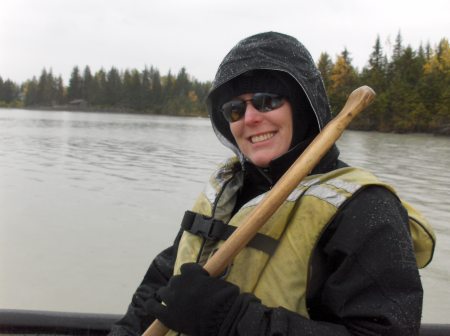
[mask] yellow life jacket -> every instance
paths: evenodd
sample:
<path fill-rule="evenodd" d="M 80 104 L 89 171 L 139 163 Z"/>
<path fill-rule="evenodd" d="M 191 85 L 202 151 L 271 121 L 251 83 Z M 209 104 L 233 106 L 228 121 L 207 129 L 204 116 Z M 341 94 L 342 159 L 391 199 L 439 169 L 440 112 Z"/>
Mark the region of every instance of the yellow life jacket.
<path fill-rule="evenodd" d="M 277 248 L 272 257 L 260 250 L 249 247 L 243 249 L 233 261 L 226 275 L 226 280 L 239 286 L 242 292 L 254 293 L 266 306 L 273 307 L 281 306 L 308 318 L 306 303 L 306 293 L 308 286 L 308 272 L 313 251 L 321 235 L 343 205 L 362 188 L 373 185 L 382 186 L 395 193 L 392 187 L 379 181 L 373 174 L 361 169 L 346 167 L 325 174 L 308 176 L 301 182 L 269 220 L 264 225 L 259 232 L 279 241 Z M 231 225 L 237 227 L 262 199 L 265 195 L 260 195 L 247 203 L 233 216 L 231 216 L 237 195 L 237 191 L 242 185 L 243 177 L 238 160 L 234 158 L 227 161 L 212 176 L 205 190 L 199 197 L 193 209 L 197 213 L 215 218 Z M 435 237 L 432 229 L 424 218 L 407 203 L 402 202 L 409 214 L 409 224 L 417 262 L 419 268 L 426 266 L 431 260 L 434 248 Z M 175 274 L 179 273 L 180 266 L 187 262 L 204 262 L 212 251 L 223 243 L 207 241 L 203 238 L 185 231 L 181 238 L 174 270 Z"/>

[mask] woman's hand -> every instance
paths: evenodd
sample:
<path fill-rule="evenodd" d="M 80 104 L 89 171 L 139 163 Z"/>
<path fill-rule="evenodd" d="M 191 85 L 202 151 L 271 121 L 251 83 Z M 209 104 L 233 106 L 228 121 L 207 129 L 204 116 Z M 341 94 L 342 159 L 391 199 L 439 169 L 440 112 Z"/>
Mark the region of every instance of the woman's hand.
<path fill-rule="evenodd" d="M 229 310 L 239 295 L 239 288 L 233 284 L 221 279 L 212 277 L 200 265 L 193 263 L 188 263 L 181 266 L 181 274 L 172 277 L 169 281 L 168 285 L 159 289 L 154 297 L 148 300 L 146 304 L 147 311 L 154 316 L 169 328 L 190 335 L 207 335 L 216 334 L 224 320 Z"/>

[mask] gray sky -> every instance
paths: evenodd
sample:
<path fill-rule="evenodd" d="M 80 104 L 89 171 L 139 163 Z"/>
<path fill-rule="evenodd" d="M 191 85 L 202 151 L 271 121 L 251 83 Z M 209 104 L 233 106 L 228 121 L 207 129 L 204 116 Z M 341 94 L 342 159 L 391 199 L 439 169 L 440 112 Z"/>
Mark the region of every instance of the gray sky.
<path fill-rule="evenodd" d="M 62 75 L 66 83 L 74 66 L 78 65 L 82 69 L 88 64 L 94 73 L 102 67 L 107 70 L 113 65 L 121 70 L 135 68 L 141 71 L 146 66 L 155 66 L 164 76 L 170 68 L 175 75 L 183 65 L 189 74 L 201 81 L 212 79 L 222 58 L 237 41 L 254 33 L 271 30 L 286 33 L 296 37 L 308 48 L 316 62 L 321 52 L 328 52 L 333 59 L 346 47 L 350 51 L 354 66 L 362 68 L 367 61 L 378 34 L 388 55 L 397 35 L 400 30 L 405 45 L 409 44 L 415 49 L 422 43 L 430 42 L 433 48 L 443 37 L 449 38 L 450 33 L 450 0 L 317 0 L 313 1 L 293 0 L 68 0 L 0 0 L 0 75 L 4 80 L 8 78 L 20 83 L 34 75 L 38 77 L 44 67 L 52 70 L 54 75 Z"/>

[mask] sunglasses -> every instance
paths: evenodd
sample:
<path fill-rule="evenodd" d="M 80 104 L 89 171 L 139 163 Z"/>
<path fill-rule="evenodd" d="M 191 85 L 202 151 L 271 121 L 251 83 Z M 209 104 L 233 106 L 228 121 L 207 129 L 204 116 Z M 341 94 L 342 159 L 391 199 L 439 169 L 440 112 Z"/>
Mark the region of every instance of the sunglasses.
<path fill-rule="evenodd" d="M 254 108 L 260 112 L 269 112 L 278 108 L 282 106 L 284 102 L 283 97 L 279 95 L 267 93 L 255 93 L 252 98 L 244 100 L 242 99 L 236 99 L 228 102 L 222 105 L 221 111 L 227 121 L 231 123 L 240 120 L 244 116 L 247 106 L 247 102 L 250 102 Z"/>

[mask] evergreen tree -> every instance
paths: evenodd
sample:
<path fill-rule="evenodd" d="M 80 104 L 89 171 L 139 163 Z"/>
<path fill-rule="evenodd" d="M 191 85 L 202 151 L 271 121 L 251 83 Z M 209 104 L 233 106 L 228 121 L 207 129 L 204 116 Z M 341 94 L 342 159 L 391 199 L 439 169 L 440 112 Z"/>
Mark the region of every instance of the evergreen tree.
<path fill-rule="evenodd" d="M 419 119 L 417 111 L 424 111 L 424 108 L 420 104 L 419 94 L 417 85 L 421 79 L 422 71 L 422 65 L 414 52 L 410 46 L 403 48 L 400 43 L 400 38 L 398 38 L 398 42 L 388 74 L 388 81 L 389 85 L 386 91 L 388 103 L 381 130 L 386 131 L 391 131 L 404 132 L 409 130 L 418 131 L 426 127 L 428 120 L 428 116 L 423 115 Z"/>
<path fill-rule="evenodd" d="M 142 73 L 141 78 L 142 76 L 142 82 L 140 90 L 140 97 L 142 104 L 142 109 L 144 110 L 148 110 L 151 106 L 151 98 L 152 100 L 151 93 L 152 86 L 151 83 L 151 75 L 150 71 L 146 68 L 145 68 Z"/>
<path fill-rule="evenodd" d="M 191 83 L 189 79 L 187 72 L 186 74 L 186 70 L 183 66 L 179 72 L 174 82 L 173 88 L 173 92 L 174 96 L 185 97 L 191 89 Z"/>
<path fill-rule="evenodd" d="M 191 115 L 198 98 L 195 92 L 191 90 L 191 83 L 184 67 L 178 72 L 177 77 L 173 80 L 172 91 L 172 95 L 170 99 L 166 105 L 166 109 L 175 113 L 179 115 Z"/>
<path fill-rule="evenodd" d="M 386 82 L 387 60 L 383 52 L 379 36 L 378 36 L 373 47 L 373 49 L 368 62 L 368 67 L 363 68 L 361 76 L 361 82 L 371 87 L 377 93 L 377 97 L 372 105 L 368 107 L 364 113 L 358 116 L 358 118 L 354 121 L 353 126 L 360 129 L 370 130 L 376 129 L 382 120 L 383 120 L 387 105 L 387 97 L 385 92 L 387 83 Z"/>
<path fill-rule="evenodd" d="M 371 54 L 370 53 L 369 63 L 370 69 L 374 70 L 378 72 L 384 72 L 385 64 L 385 57 L 383 53 L 380 38 L 381 37 L 377 36 L 373 50 Z"/>
<path fill-rule="evenodd" d="M 35 76 L 32 79 L 24 83 L 22 87 L 22 91 L 24 94 L 24 102 L 25 106 L 34 106 L 39 104 L 38 89 L 38 82 Z"/>
<path fill-rule="evenodd" d="M 85 100 L 90 103 L 92 103 L 92 97 L 93 93 L 95 90 L 94 78 L 92 74 L 89 66 L 86 66 L 83 73 L 82 83 L 81 81 L 82 86 L 81 93 L 81 97 Z"/>
<path fill-rule="evenodd" d="M 4 101 L 3 91 L 3 87 L 4 83 L 2 78 L 0 75 L 0 102 L 3 101 Z"/>
<path fill-rule="evenodd" d="M 152 67 L 151 67 L 150 71 L 151 89 L 150 101 L 153 108 L 151 109 L 153 113 L 161 113 L 161 111 L 164 99 L 163 93 L 163 89 L 160 74 L 158 70 Z"/>
<path fill-rule="evenodd" d="M 0 101 L 5 103 L 9 105 L 13 103 L 16 103 L 19 99 L 19 89 L 17 85 L 9 79 L 5 81 L 1 80 L 0 85 Z"/>
<path fill-rule="evenodd" d="M 196 96 L 196 100 L 195 111 L 192 111 L 197 115 L 204 116 L 202 117 L 207 117 L 208 116 L 207 112 L 205 108 L 206 104 L 206 98 L 210 90 L 211 86 L 211 82 L 207 82 L 203 83 L 200 82 L 195 80 L 192 85 Z"/>
<path fill-rule="evenodd" d="M 437 46 L 435 53 L 431 53 L 429 60 L 425 64 L 423 68 L 424 70 L 423 81 L 421 88 L 422 100 L 430 116 L 430 130 L 439 132 L 441 129 L 450 128 L 450 50 L 449 41 L 446 39 L 442 39 Z"/>
<path fill-rule="evenodd" d="M 82 99 L 83 97 L 83 80 L 82 80 L 78 66 L 75 66 L 72 71 L 71 76 L 69 81 L 69 85 L 67 90 L 67 94 L 68 100 L 69 102 L 76 99 Z"/>
<path fill-rule="evenodd" d="M 394 45 L 392 59 L 394 62 L 400 58 L 402 56 L 403 52 L 403 47 L 402 43 L 403 39 L 402 40 L 401 32 L 399 31 L 396 37 L 395 43 Z"/>
<path fill-rule="evenodd" d="M 124 71 L 123 76 L 123 85 L 122 90 L 123 88 L 121 105 L 125 107 L 131 108 L 133 104 L 133 92 L 131 76 L 130 72 L 128 69 Z"/>
<path fill-rule="evenodd" d="M 162 85 L 162 94 L 163 106 L 162 108 L 166 111 L 161 111 L 173 115 L 175 111 L 172 110 L 167 108 L 167 103 L 173 98 L 174 92 L 174 78 L 171 72 L 171 70 L 169 70 L 167 75 L 161 79 Z"/>
<path fill-rule="evenodd" d="M 131 103 L 132 108 L 138 111 L 140 111 L 143 109 L 144 105 L 143 97 L 142 92 L 143 92 L 142 87 L 142 77 L 141 73 L 137 70 L 133 69 L 131 73 L 131 77 L 132 99 L 132 105 Z"/>
<path fill-rule="evenodd" d="M 419 59 L 422 64 L 426 64 L 424 63 L 428 60 L 427 59 L 426 55 L 425 50 L 422 45 L 423 44 L 420 44 L 417 54 L 418 59 Z"/>
<path fill-rule="evenodd" d="M 327 89 L 328 91 L 331 85 L 331 76 L 334 65 L 328 53 L 324 52 L 320 54 L 319 59 L 317 65 L 320 72 L 322 76 L 326 90 Z"/>
<path fill-rule="evenodd" d="M 141 89 L 141 80 L 140 75 L 138 71 L 134 69 L 130 73 L 129 69 L 125 71 L 123 77 L 123 106 L 136 110 L 141 110 L 143 105 L 142 106 Z"/>
<path fill-rule="evenodd" d="M 122 80 L 119 71 L 113 66 L 108 73 L 107 72 L 105 87 L 106 100 L 106 104 L 110 106 L 119 106 L 122 101 L 123 94 L 122 87 Z"/>
<path fill-rule="evenodd" d="M 425 48 L 425 55 L 426 61 L 429 61 L 431 59 L 432 55 L 432 49 L 430 43 L 428 42 Z"/>
<path fill-rule="evenodd" d="M 40 77 L 39 78 L 37 92 L 37 104 L 45 106 L 51 106 L 57 103 L 56 97 L 56 93 L 57 89 L 56 86 L 56 82 L 51 69 L 48 71 L 45 69 L 43 69 Z"/>
<path fill-rule="evenodd" d="M 90 94 L 91 104 L 97 106 L 106 106 L 107 102 L 107 95 L 106 88 L 107 84 L 106 73 L 103 69 L 99 69 L 101 70 L 97 71 L 94 77 L 91 88 Z"/>
<path fill-rule="evenodd" d="M 61 105 L 65 103 L 65 90 L 63 80 L 61 76 L 59 76 L 56 80 L 56 88 L 55 99 L 58 104 Z"/>

